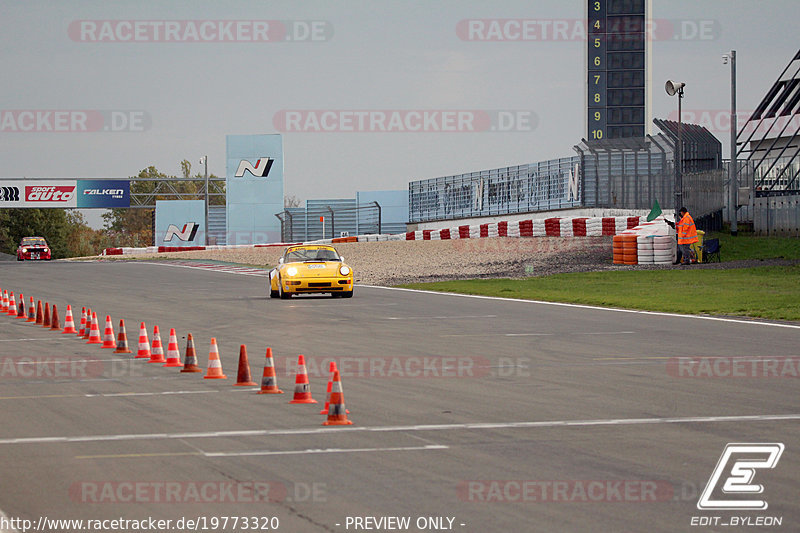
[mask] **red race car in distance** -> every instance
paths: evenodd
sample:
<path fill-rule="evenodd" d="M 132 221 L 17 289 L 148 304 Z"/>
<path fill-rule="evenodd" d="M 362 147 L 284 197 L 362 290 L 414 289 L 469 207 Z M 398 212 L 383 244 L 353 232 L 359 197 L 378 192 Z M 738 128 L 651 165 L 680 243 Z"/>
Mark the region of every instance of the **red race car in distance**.
<path fill-rule="evenodd" d="M 23 237 L 17 249 L 17 261 L 30 260 L 51 260 L 51 251 L 45 239 L 41 237 Z"/>

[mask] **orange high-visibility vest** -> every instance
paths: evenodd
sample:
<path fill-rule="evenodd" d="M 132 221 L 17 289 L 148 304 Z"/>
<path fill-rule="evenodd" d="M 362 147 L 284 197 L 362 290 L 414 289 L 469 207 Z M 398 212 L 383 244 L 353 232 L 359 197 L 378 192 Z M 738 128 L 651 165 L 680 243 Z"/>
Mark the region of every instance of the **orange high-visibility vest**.
<path fill-rule="evenodd" d="M 693 219 L 688 212 L 681 218 L 676 227 L 678 238 L 678 244 L 689 244 L 698 242 L 696 227 Z"/>

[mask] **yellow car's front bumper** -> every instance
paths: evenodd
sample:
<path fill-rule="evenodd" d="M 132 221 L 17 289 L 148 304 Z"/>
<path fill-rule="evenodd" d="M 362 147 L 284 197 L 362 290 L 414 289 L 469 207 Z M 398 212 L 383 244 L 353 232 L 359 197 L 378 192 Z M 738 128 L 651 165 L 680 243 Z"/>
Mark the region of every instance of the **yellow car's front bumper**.
<path fill-rule="evenodd" d="M 349 292 L 353 290 L 353 281 L 352 277 L 343 277 L 338 277 L 293 278 L 289 277 L 282 279 L 284 293 L 322 293 Z"/>

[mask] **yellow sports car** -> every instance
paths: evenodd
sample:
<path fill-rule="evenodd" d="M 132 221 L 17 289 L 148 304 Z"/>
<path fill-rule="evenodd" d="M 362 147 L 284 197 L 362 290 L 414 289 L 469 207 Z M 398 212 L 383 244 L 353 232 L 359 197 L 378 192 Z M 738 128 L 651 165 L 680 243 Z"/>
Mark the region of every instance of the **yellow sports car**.
<path fill-rule="evenodd" d="M 340 256 L 332 246 L 324 245 L 300 245 L 288 247 L 282 256 L 279 260 L 279 265 L 269 272 L 270 288 L 270 297 L 288 299 L 294 294 L 307 293 L 331 293 L 333 297 L 340 297 L 348 298 L 353 296 L 354 278 L 352 269 L 344 263 L 344 258 Z"/>

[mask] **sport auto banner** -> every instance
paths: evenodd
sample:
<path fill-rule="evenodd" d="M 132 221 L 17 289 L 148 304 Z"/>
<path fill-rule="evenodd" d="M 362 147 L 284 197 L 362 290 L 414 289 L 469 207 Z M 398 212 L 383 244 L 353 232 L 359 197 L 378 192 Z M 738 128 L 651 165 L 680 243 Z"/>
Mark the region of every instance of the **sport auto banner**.
<path fill-rule="evenodd" d="M 77 208 L 77 180 L 1 180 L 0 185 L 0 207 L 5 208 Z"/>
<path fill-rule="evenodd" d="M 23 180 L 0 180 L 0 208 L 97 208 L 130 207 L 130 184 L 128 180 Z"/>

